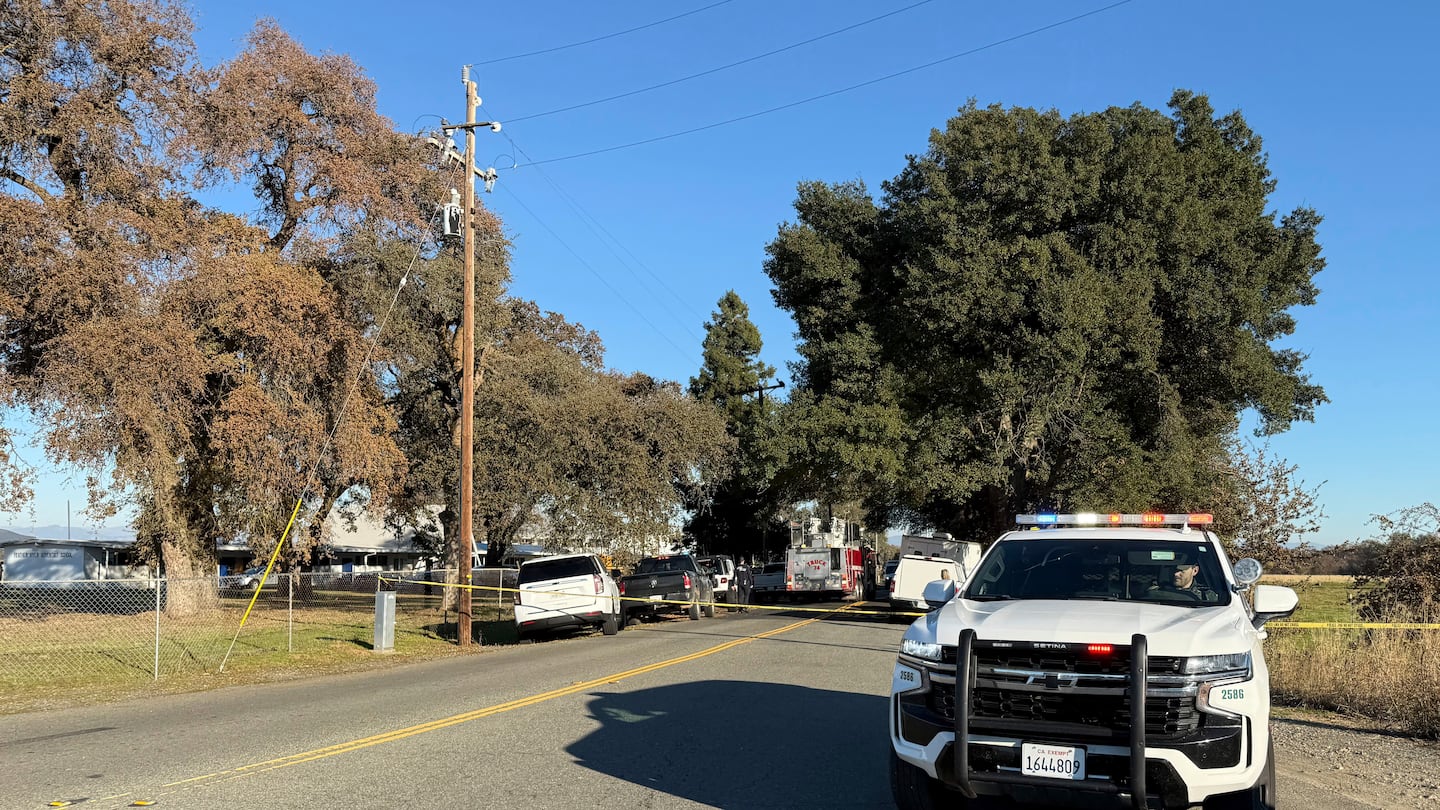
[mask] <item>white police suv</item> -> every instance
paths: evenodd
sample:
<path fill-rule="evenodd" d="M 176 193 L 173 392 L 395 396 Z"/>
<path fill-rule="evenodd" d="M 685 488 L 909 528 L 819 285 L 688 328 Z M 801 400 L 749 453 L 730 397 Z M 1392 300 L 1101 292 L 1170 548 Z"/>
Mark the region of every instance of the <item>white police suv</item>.
<path fill-rule="evenodd" d="M 901 810 L 962 806 L 978 795 L 1005 795 L 1046 807 L 1106 804 L 1135 808 L 1275 808 L 1276 799 L 1268 674 L 1261 646 L 1265 621 L 1290 615 L 1299 601 L 1291 588 L 1257 585 L 1261 565 L 1251 558 L 1230 564 L 1207 514 L 1018 515 L 1019 529 L 999 537 L 964 584 L 936 580 L 925 588 L 926 601 L 934 610 L 908 627 L 893 673 L 889 712 L 892 791 Z"/>

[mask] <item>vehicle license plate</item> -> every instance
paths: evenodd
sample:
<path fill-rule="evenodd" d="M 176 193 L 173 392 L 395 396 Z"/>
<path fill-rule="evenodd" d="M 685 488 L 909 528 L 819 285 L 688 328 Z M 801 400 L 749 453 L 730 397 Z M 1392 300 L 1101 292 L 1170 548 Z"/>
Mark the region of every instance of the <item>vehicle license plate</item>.
<path fill-rule="evenodd" d="M 652 601 L 663 601 L 664 597 L 663 595 L 650 595 L 649 598 Z"/>
<path fill-rule="evenodd" d="M 1083 780 L 1085 776 L 1085 748 L 1075 747 L 1022 743 L 1022 766 L 1021 771 L 1023 775 L 1070 780 Z"/>

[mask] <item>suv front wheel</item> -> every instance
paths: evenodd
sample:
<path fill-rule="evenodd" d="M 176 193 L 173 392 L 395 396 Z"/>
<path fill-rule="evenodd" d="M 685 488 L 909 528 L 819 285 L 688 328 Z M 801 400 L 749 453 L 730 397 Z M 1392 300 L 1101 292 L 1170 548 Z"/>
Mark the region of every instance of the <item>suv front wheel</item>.
<path fill-rule="evenodd" d="M 920 768 L 900 759 L 892 748 L 890 754 L 889 773 L 893 799 L 898 810 L 937 810 L 942 807 L 962 810 L 970 804 L 960 793 L 946 788 L 937 780 L 930 777 Z"/>

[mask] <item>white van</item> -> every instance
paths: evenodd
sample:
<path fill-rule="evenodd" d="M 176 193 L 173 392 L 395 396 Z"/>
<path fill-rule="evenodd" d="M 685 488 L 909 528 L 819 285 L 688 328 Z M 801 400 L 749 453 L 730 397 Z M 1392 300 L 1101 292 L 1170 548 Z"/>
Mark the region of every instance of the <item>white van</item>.
<path fill-rule="evenodd" d="M 529 559 L 520 565 L 514 603 L 514 611 L 517 636 L 521 640 L 542 632 L 563 629 L 600 627 L 605 635 L 613 635 L 623 628 L 619 590 L 616 583 L 594 554 L 568 554 Z"/>
<path fill-rule="evenodd" d="M 947 577 L 959 584 L 966 576 L 965 568 L 959 563 L 947 558 L 907 555 L 901 557 L 893 577 L 889 598 L 889 604 L 893 610 L 927 612 L 931 610 L 922 596 L 927 583 Z"/>

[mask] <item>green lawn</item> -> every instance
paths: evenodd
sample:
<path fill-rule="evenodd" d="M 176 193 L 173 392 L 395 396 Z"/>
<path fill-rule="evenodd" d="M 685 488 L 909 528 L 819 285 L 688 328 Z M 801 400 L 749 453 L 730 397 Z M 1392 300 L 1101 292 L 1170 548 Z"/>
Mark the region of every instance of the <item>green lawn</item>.
<path fill-rule="evenodd" d="M 236 631 L 248 600 L 224 598 L 215 610 L 181 620 L 160 616 L 159 679 L 154 678 L 157 651 L 155 641 L 156 616 L 153 611 L 117 614 L 70 612 L 43 616 L 0 610 L 0 714 L 112 700 L 145 694 L 185 692 L 228 686 L 374 668 L 456 654 L 454 612 L 441 612 L 438 595 L 401 594 L 398 599 L 393 652 L 378 654 L 373 651 L 374 594 L 316 592 L 290 610 L 289 600 L 278 597 L 260 599 L 237 638 Z M 497 645 L 515 643 L 512 606 L 477 597 L 474 608 L 475 653 Z M 229 650 L 224 673 L 218 671 Z"/>
<path fill-rule="evenodd" d="M 1298 577 L 1272 578 L 1266 577 L 1261 584 L 1276 584 L 1294 588 L 1299 598 L 1299 606 L 1296 612 L 1289 620 L 1299 622 L 1352 622 L 1359 620 L 1348 598 L 1355 590 L 1350 578 L 1322 577 Z"/>

